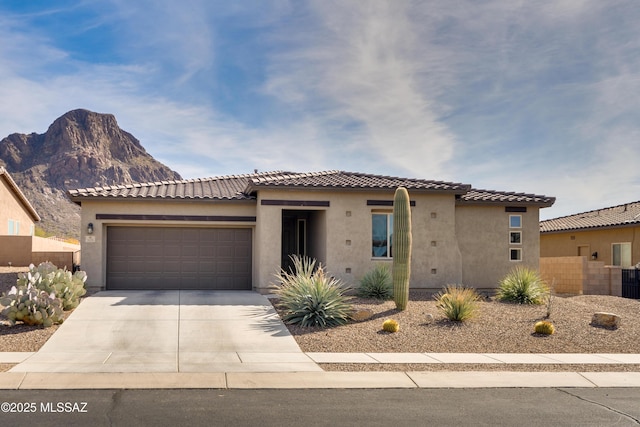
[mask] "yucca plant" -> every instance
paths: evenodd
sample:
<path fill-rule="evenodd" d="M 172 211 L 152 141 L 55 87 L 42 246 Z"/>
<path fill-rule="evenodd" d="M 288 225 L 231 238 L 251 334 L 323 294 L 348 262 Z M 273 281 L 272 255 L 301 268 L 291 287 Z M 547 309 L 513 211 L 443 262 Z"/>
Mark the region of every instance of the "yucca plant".
<path fill-rule="evenodd" d="M 496 297 L 499 300 L 513 302 L 521 304 L 542 304 L 549 293 L 549 289 L 537 271 L 526 267 L 516 267 L 501 280 Z"/>
<path fill-rule="evenodd" d="M 449 320 L 461 322 L 473 318 L 477 313 L 479 308 L 478 303 L 480 297 L 475 289 L 454 285 L 448 285 L 439 293 L 435 296 L 436 302 L 436 306 Z"/>
<path fill-rule="evenodd" d="M 282 270 L 276 276 L 280 283 L 274 292 L 279 296 L 281 305 L 284 309 L 283 320 L 290 324 L 295 324 L 305 327 L 315 326 L 324 327 L 330 327 L 345 324 L 350 318 L 352 308 L 349 302 L 351 298 L 345 295 L 346 290 L 338 279 L 326 275 L 321 264 L 316 269 L 316 260 L 305 256 L 292 256 L 293 270 L 289 272 Z"/>
<path fill-rule="evenodd" d="M 372 298 L 384 300 L 390 300 L 393 296 L 393 287 L 391 273 L 387 264 L 377 263 L 373 269 L 366 273 L 364 277 L 361 279 L 359 288 L 357 290 L 357 295 L 364 298 Z"/>

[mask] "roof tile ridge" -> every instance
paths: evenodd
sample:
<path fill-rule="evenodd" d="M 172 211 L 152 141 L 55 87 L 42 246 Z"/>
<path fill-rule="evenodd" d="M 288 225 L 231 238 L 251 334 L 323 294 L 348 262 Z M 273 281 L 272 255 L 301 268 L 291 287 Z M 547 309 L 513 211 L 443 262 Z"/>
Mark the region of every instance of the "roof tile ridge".
<path fill-rule="evenodd" d="M 456 186 L 462 186 L 471 189 L 471 185 L 458 182 L 449 181 L 441 180 L 436 180 L 420 178 L 410 178 L 391 175 L 375 174 L 359 172 L 336 171 L 348 175 L 375 178 L 394 180 L 406 181 L 410 181 L 423 183 L 436 184 L 444 184 Z"/>

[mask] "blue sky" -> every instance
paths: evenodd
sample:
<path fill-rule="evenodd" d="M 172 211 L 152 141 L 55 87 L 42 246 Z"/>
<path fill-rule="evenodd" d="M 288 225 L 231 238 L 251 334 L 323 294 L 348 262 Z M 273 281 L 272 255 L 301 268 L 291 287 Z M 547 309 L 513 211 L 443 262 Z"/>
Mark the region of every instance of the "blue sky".
<path fill-rule="evenodd" d="M 469 183 L 477 188 L 543 194 L 558 197 L 555 206 L 540 212 L 544 219 L 640 200 L 640 2 L 633 0 L 474 1 L 330 0 L 313 1 L 111 0 L 0 0 L 0 138 L 13 133 L 44 132 L 52 121 L 70 109 L 83 108 L 115 115 L 121 127 L 137 137 L 150 154 L 187 178 L 272 170 L 312 171 L 334 169 Z"/>

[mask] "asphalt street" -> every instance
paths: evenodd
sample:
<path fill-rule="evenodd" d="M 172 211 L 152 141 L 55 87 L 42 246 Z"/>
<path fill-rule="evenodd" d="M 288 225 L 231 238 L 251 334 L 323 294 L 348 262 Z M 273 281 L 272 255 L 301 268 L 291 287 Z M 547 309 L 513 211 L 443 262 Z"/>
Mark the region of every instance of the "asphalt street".
<path fill-rule="evenodd" d="M 29 390 L 3 391 L 1 399 L 0 426 L 36 425 L 41 426 L 172 426 L 176 425 L 239 426 L 421 426 L 429 425 L 450 426 L 635 426 L 640 424 L 640 388 L 538 388 L 534 389 L 417 389 L 241 390 Z"/>

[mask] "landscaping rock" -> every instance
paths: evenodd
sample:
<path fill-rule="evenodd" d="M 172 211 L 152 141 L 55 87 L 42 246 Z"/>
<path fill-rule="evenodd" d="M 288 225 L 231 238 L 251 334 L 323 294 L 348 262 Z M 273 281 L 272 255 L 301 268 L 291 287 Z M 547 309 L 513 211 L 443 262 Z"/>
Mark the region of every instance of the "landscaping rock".
<path fill-rule="evenodd" d="M 593 315 L 591 323 L 593 326 L 597 326 L 612 329 L 616 329 L 619 327 L 621 320 L 620 316 L 612 313 L 601 312 L 597 312 Z"/>
<path fill-rule="evenodd" d="M 359 322 L 367 320 L 371 318 L 374 314 L 373 310 L 369 309 L 360 309 L 362 310 L 358 310 L 351 315 L 353 316 L 351 316 L 353 320 Z"/>
<path fill-rule="evenodd" d="M 426 323 L 432 323 L 434 320 L 434 316 L 432 314 L 428 313 L 426 315 Z"/>

